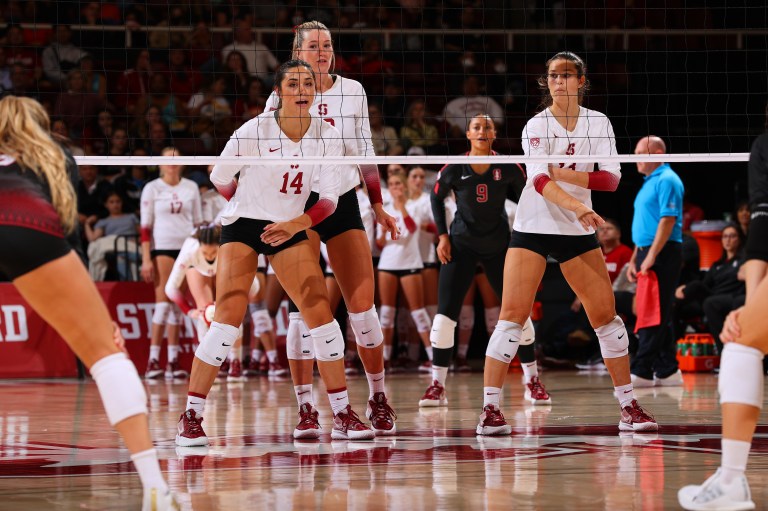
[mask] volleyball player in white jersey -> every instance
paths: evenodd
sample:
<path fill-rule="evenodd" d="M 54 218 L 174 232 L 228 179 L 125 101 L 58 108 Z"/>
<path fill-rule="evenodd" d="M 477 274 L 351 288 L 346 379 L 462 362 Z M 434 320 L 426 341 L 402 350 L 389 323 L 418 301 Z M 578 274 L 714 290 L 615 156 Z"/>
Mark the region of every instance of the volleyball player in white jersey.
<path fill-rule="evenodd" d="M 328 219 L 312 228 L 317 235 L 309 235 L 326 243 L 337 281 L 343 294 L 369 384 L 369 399 L 366 414 L 378 434 L 395 434 L 395 415 L 387 402 L 384 384 L 383 334 L 374 303 L 375 281 L 370 249 L 361 220 L 355 189 L 360 183 L 360 172 L 363 177 L 376 218 L 395 237 L 395 221 L 383 210 L 377 165 L 369 164 L 342 168 L 338 208 Z M 310 111 L 338 129 L 343 139 L 345 155 L 374 156 L 368 113 L 367 96 L 360 83 L 331 73 L 334 62 L 333 45 L 328 27 L 316 21 L 309 21 L 294 28 L 295 36 L 292 49 L 292 58 L 302 59 L 311 65 L 317 77 L 317 91 Z M 288 359 L 295 388 L 311 388 L 313 363 L 311 359 Z M 290 318 L 287 339 L 289 353 L 301 344 L 301 332 L 306 329 L 299 314 L 293 313 Z M 267 101 L 266 110 L 276 107 L 277 99 L 274 92 Z M 300 413 L 300 420 L 303 424 L 310 419 Z M 313 204 L 314 196 L 307 205 Z"/>
<path fill-rule="evenodd" d="M 155 290 L 155 307 L 152 319 L 150 354 L 145 378 L 152 379 L 160 377 L 163 373 L 158 361 L 164 333 L 167 326 L 168 348 L 168 364 L 165 374 L 166 378 L 182 378 L 187 376 L 187 372 L 178 366 L 179 331 L 183 316 L 165 294 L 165 286 L 176 258 L 185 240 L 202 221 L 200 193 L 198 187 L 193 181 L 180 177 L 183 167 L 179 165 L 160 165 L 160 177 L 146 184 L 142 190 L 140 211 L 141 221 L 142 278 L 147 282 L 153 282 Z M 176 156 L 180 154 L 176 149 L 169 147 L 162 151 L 162 156 Z"/>
<path fill-rule="evenodd" d="M 414 166 L 407 171 L 408 197 L 407 207 L 413 205 L 422 222 L 418 227 L 418 233 L 419 247 L 424 267 L 422 271 L 424 295 L 424 302 L 431 321 L 437 313 L 437 304 L 438 298 L 437 294 L 439 267 L 436 250 L 437 231 L 432 214 L 430 195 L 424 192 L 424 186 L 426 174 L 422 167 Z"/>
<path fill-rule="evenodd" d="M 487 347 L 484 375 L 484 406 L 477 429 L 478 434 L 509 434 L 511 430 L 499 409 L 499 397 L 509 364 L 517 351 L 526 318 L 530 315 L 536 292 L 546 268 L 547 255 L 557 260 L 565 278 L 581 301 L 598 338 L 605 363 L 613 381 L 616 396 L 620 403 L 620 431 L 656 431 L 659 425 L 640 406 L 634 398 L 630 376 L 627 334 L 624 324 L 616 312 L 610 280 L 594 231 L 604 220 L 591 209 L 591 190 L 614 191 L 621 178 L 619 163 L 598 163 L 598 170 L 594 171 L 594 164 L 569 163 L 569 157 L 579 155 L 616 155 L 613 128 L 605 115 L 582 107 L 581 100 L 588 84 L 585 65 L 581 58 L 570 52 L 560 52 L 546 62 L 546 74 L 538 82 L 545 93 L 543 110 L 527 123 L 522 134 L 522 147 L 529 156 L 563 155 L 562 162 L 557 165 L 529 164 L 527 181 L 520 198 L 505 262 L 503 292 L 500 319 Z"/>
<path fill-rule="evenodd" d="M 266 254 L 285 290 L 302 312 L 309 329 L 297 356 L 316 356 L 320 373 L 326 385 L 334 415 L 332 439 L 371 439 L 375 434 L 361 422 L 349 405 L 343 361 L 344 349 L 343 335 L 331 312 L 316 252 L 307 237 L 306 229 L 326 218 L 336 207 L 340 180 L 338 166 L 292 162 L 294 157 L 305 155 L 335 157 L 343 154 L 342 144 L 337 129 L 308 113 L 315 91 L 314 73 L 306 61 L 292 60 L 282 65 L 276 74 L 275 87 L 281 98 L 281 107 L 276 111 L 266 112 L 247 122 L 234 133 L 222 152 L 223 156 L 247 155 L 261 157 L 260 163 L 255 165 L 216 165 L 210 179 L 230 202 L 222 214 L 222 232 L 216 283 L 216 311 L 210 329 L 196 351 L 191 376 L 186 410 L 179 419 L 176 443 L 183 446 L 205 445 L 209 442 L 201 424 L 205 401 L 221 364 L 237 338 L 240 324 L 247 309 L 248 293 L 257 271 L 259 254 Z M 317 178 L 319 182 L 319 201 L 304 213 L 305 204 L 310 194 L 310 185 Z M 306 413 L 314 414 L 316 423 L 317 410 L 311 409 Z M 318 430 L 314 427 L 310 433 L 316 437 Z"/>
<path fill-rule="evenodd" d="M 219 213 L 225 208 L 227 201 L 215 188 L 210 188 L 201 193 L 201 207 L 203 222 L 205 224 L 209 224 L 216 223 Z M 212 164 L 209 168 L 209 175 L 213 168 Z"/>
<path fill-rule="evenodd" d="M 274 322 L 269 310 L 267 297 L 268 281 L 269 276 L 273 279 L 272 285 L 278 289 L 282 295 L 282 289 L 274 273 L 269 273 L 268 262 L 264 255 L 260 254 L 254 287 L 258 284 L 258 292 L 252 295 L 248 306 L 252 327 L 250 360 L 246 368 L 246 376 L 261 374 L 278 377 L 285 376 L 288 372 L 279 359 L 276 347 L 276 340 L 274 330 Z M 266 352 L 267 366 L 262 370 L 260 361 L 264 352 Z"/>

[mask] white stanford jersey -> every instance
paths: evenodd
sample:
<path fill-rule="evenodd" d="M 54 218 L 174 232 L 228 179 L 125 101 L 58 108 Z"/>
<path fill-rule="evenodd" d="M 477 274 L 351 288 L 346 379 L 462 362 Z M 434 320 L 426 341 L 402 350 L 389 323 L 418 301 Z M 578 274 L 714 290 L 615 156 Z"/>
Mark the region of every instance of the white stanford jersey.
<path fill-rule="evenodd" d="M 379 270 L 410 270 L 423 268 L 422 258 L 419 246 L 419 227 L 424 219 L 419 216 L 419 211 L 411 203 L 406 205 L 406 210 L 416 225 L 416 232 L 410 232 L 406 227 L 402 213 L 393 206 L 384 208 L 396 221 L 401 236 L 396 240 L 391 240 L 388 234 L 381 252 L 378 266 Z M 379 237 L 381 234 L 381 227 L 377 225 Z"/>
<path fill-rule="evenodd" d="M 343 140 L 345 156 L 376 156 L 371 139 L 371 131 L 368 116 L 368 105 L 366 92 L 361 84 L 354 80 L 334 75 L 335 80 L 333 86 L 324 93 L 317 93 L 314 98 L 311 114 L 322 119 L 340 131 Z M 344 166 L 341 172 L 341 180 L 340 195 L 360 185 L 360 177 L 357 165 Z M 277 108 L 279 97 L 273 92 L 267 100 L 265 111 Z M 318 191 L 317 185 L 313 183 L 313 191 Z"/>
<path fill-rule="evenodd" d="M 292 162 L 292 157 L 309 156 L 341 156 L 343 149 L 340 136 L 335 127 L 312 116 L 310 127 L 300 141 L 294 142 L 283 133 L 275 118 L 276 112 L 266 112 L 247 122 L 234 132 L 220 156 L 259 156 L 264 162 L 254 165 L 216 165 L 211 174 L 211 181 L 218 187 L 225 187 L 231 184 L 236 174 L 240 173 L 236 192 L 221 215 L 222 225 L 229 225 L 241 217 L 245 218 L 277 222 L 290 220 L 303 214 L 305 205 L 310 193 L 313 180 L 319 180 L 319 194 L 321 199 L 325 198 L 337 204 L 339 192 L 339 166 Z"/>
<path fill-rule="evenodd" d="M 219 214 L 224 209 L 227 204 L 227 201 L 215 188 L 207 190 L 201 194 L 201 206 L 203 223 L 209 224 L 216 223 L 220 223 Z"/>
<path fill-rule="evenodd" d="M 418 200 L 409 200 L 406 207 L 412 208 L 416 213 L 415 217 L 420 219 L 420 223 L 417 224 L 417 234 L 420 252 L 423 263 L 428 264 L 437 262 L 435 243 L 435 235 L 431 232 L 426 231 L 423 227 L 425 223 L 435 223 L 432 215 L 430 195 L 427 193 L 422 193 Z"/>
<path fill-rule="evenodd" d="M 365 192 L 362 187 L 357 187 L 356 192 L 360 212 L 361 220 L 362 220 L 372 253 L 374 257 L 378 256 L 379 250 L 375 243 L 376 229 L 376 222 L 374 212 L 368 196 Z"/>
<path fill-rule="evenodd" d="M 593 163 L 569 163 L 569 156 L 592 155 L 617 155 L 612 125 L 605 115 L 596 111 L 580 107 L 579 117 L 575 129 L 570 133 L 557 121 L 548 108 L 530 119 L 522 132 L 522 145 L 526 155 L 535 156 L 563 155 L 560 166 L 583 172 L 589 172 L 594 170 L 595 163 L 599 164 L 597 170 L 610 172 L 620 177 L 620 165 L 616 163 L 604 163 L 597 161 Z M 514 231 L 532 233 L 573 235 L 585 235 L 595 231 L 591 228 L 587 232 L 580 224 L 574 212 L 563 209 L 550 202 L 534 189 L 534 180 L 538 175 L 548 173 L 548 164 L 527 164 L 527 181 L 522 193 L 514 221 Z M 592 207 L 591 190 L 566 183 L 557 182 L 561 188 L 588 207 Z"/>
<path fill-rule="evenodd" d="M 152 230 L 153 250 L 179 250 L 187 238 L 194 230 L 195 226 L 202 223 L 201 200 L 198 186 L 191 180 L 182 178 L 179 184 L 172 186 L 159 178 L 153 180 L 146 184 L 142 191 L 140 212 L 142 229 L 148 228 Z"/>
<path fill-rule="evenodd" d="M 174 263 L 173 268 L 168 280 L 168 285 L 177 289 L 181 288 L 186 276 L 186 270 L 193 268 L 202 275 L 206 277 L 212 277 L 216 275 L 217 261 L 209 262 L 204 258 L 202 253 L 199 249 L 200 245 L 199 241 L 194 237 L 190 237 L 185 240 L 178 257 Z"/>

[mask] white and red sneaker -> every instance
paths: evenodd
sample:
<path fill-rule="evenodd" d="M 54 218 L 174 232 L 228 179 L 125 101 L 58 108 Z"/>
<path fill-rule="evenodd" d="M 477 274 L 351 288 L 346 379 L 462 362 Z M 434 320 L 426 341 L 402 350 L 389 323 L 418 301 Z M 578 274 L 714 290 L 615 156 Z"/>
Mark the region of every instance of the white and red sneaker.
<path fill-rule="evenodd" d="M 151 359 L 148 364 L 145 374 L 145 379 L 156 379 L 162 377 L 164 372 L 160 366 L 158 360 L 154 359 Z"/>
<path fill-rule="evenodd" d="M 236 358 L 231 361 L 227 377 L 227 382 L 242 382 L 246 381 L 246 377 L 243 373 L 241 360 Z"/>
<path fill-rule="evenodd" d="M 419 407 L 432 407 L 447 406 L 448 402 L 444 386 L 437 380 L 433 380 L 432 384 L 427 389 L 419 402 Z"/>
<path fill-rule="evenodd" d="M 383 392 L 376 392 L 368 402 L 366 413 L 366 417 L 371 421 L 371 426 L 376 436 L 388 436 L 396 434 L 396 426 L 395 422 L 397 416 L 392 408 L 388 404 L 386 396 Z"/>
<path fill-rule="evenodd" d="M 356 364 L 354 360 L 350 359 L 346 359 L 344 362 L 345 370 L 345 375 L 349 376 L 358 375 L 359 371 Z"/>
<path fill-rule="evenodd" d="M 333 427 L 331 434 L 331 438 L 337 440 L 366 440 L 373 439 L 375 435 L 374 431 L 360 421 L 359 416 L 352 410 L 350 404 L 345 409 L 334 416 Z"/>
<path fill-rule="evenodd" d="M 524 399 L 530 402 L 534 405 L 548 405 L 552 402 L 550 396 L 541 382 L 538 376 L 532 376 L 529 382 L 525 383 L 525 388 Z"/>
<path fill-rule="evenodd" d="M 418 366 L 418 372 L 425 373 L 430 373 L 432 370 L 432 361 L 428 360 L 427 360 L 423 362 Z"/>
<path fill-rule="evenodd" d="M 489 436 L 498 435 L 510 435 L 512 430 L 511 426 L 507 424 L 505 419 L 499 408 L 494 405 L 489 404 L 483 408 L 483 412 L 480 416 L 480 421 L 476 429 L 476 434 L 479 435 Z"/>
<path fill-rule="evenodd" d="M 179 379 L 188 378 L 188 372 L 182 369 L 179 363 L 177 358 L 168 362 L 165 372 L 165 380 Z"/>
<path fill-rule="evenodd" d="M 183 447 L 202 446 L 208 445 L 209 441 L 201 425 L 203 418 L 198 416 L 193 409 L 188 409 L 181 415 L 177 426 L 178 430 L 176 437 L 176 444 Z"/>
<path fill-rule="evenodd" d="M 279 363 L 281 362 L 275 362 L 273 363 L 269 363 L 269 367 L 268 374 L 269 376 L 280 377 L 288 375 L 288 370 Z"/>
<path fill-rule="evenodd" d="M 305 403 L 300 406 L 298 414 L 300 419 L 292 434 L 295 439 L 316 439 L 320 437 L 321 427 L 318 418 L 318 411 L 309 403 Z"/>
<path fill-rule="evenodd" d="M 218 375 L 217 373 L 217 378 L 226 378 L 228 374 L 230 365 L 230 363 L 229 359 L 225 359 L 219 368 Z"/>
<path fill-rule="evenodd" d="M 466 357 L 457 357 L 454 362 L 452 369 L 453 372 L 466 373 L 471 372 L 472 370 L 467 361 Z"/>
<path fill-rule="evenodd" d="M 633 431 L 637 432 L 648 431 L 658 431 L 658 424 L 652 416 L 644 411 L 637 401 L 633 399 L 630 405 L 623 407 L 621 411 L 621 417 L 618 428 L 622 431 Z"/>

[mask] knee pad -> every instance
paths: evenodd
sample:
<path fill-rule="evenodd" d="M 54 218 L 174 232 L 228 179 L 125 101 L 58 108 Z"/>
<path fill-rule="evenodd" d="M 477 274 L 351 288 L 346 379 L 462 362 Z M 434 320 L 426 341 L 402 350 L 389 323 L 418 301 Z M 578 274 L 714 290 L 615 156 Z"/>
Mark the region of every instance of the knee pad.
<path fill-rule="evenodd" d="M 619 358 L 628 354 L 628 335 L 624 324 L 619 316 L 615 316 L 613 320 L 607 324 L 597 328 L 595 330 L 600 346 L 601 353 L 604 359 L 609 358 Z"/>
<path fill-rule="evenodd" d="M 289 323 L 286 336 L 286 342 L 287 358 L 293 360 L 313 360 L 315 356 L 314 344 L 312 335 L 303 320 L 300 313 L 294 312 L 289 314 Z"/>
<path fill-rule="evenodd" d="M 387 305 L 381 305 L 379 312 L 380 323 L 382 328 L 394 328 L 395 324 L 395 308 Z"/>
<path fill-rule="evenodd" d="M 437 314 L 434 319 L 430 335 L 430 343 L 433 348 L 444 349 L 451 349 L 454 345 L 454 333 L 456 326 L 456 322 L 442 314 Z"/>
<path fill-rule="evenodd" d="M 144 387 L 133 363 L 122 353 L 117 353 L 103 358 L 94 363 L 90 370 L 99 391 L 109 422 L 113 426 L 132 416 L 147 413 L 147 398 Z"/>
<path fill-rule="evenodd" d="M 229 325 L 213 322 L 203 340 L 196 349 L 195 356 L 205 363 L 218 367 L 226 360 L 231 348 L 240 335 L 240 328 Z"/>
<path fill-rule="evenodd" d="M 183 324 L 183 319 L 184 315 L 176 304 L 172 304 L 169 312 L 167 318 L 167 324 L 177 326 Z"/>
<path fill-rule="evenodd" d="M 421 308 L 410 312 L 412 318 L 416 326 L 417 331 L 420 333 L 429 332 L 430 330 L 431 322 L 428 313 L 425 308 Z"/>
<path fill-rule="evenodd" d="M 472 305 L 462 305 L 460 311 L 458 325 L 460 330 L 473 330 L 474 326 L 475 317 L 474 308 Z"/>
<path fill-rule="evenodd" d="M 310 330 L 314 345 L 316 357 L 318 361 L 327 362 L 331 362 L 343 359 L 345 348 L 344 338 L 337 321 L 333 320 L 332 322 Z"/>
<path fill-rule="evenodd" d="M 490 357 L 505 363 L 510 363 L 517 352 L 522 334 L 522 326 L 517 323 L 501 320 L 497 324 L 490 338 L 486 352 L 486 356 Z"/>
<path fill-rule="evenodd" d="M 726 343 L 722 353 L 718 385 L 720 396 L 720 403 L 737 403 L 762 408 L 764 388 L 763 359 L 764 355 L 759 349 L 736 343 Z"/>
<path fill-rule="evenodd" d="M 356 343 L 362 347 L 371 349 L 377 347 L 383 343 L 383 336 L 379 319 L 374 306 L 367 311 L 360 313 L 349 313 L 350 324 L 354 333 Z"/>
<path fill-rule="evenodd" d="M 524 324 L 522 330 L 520 342 L 520 346 L 530 345 L 534 343 L 535 339 L 535 331 L 533 323 L 529 317 Z"/>
<path fill-rule="evenodd" d="M 499 320 L 500 312 L 500 307 L 495 307 L 484 308 L 484 313 L 486 329 L 487 332 L 492 332 Z"/>
<path fill-rule="evenodd" d="M 432 322 L 437 314 L 438 306 L 436 305 L 426 305 L 425 307 L 430 318 L 430 322 L 431 320 Z"/>
<path fill-rule="evenodd" d="M 253 332 L 257 337 L 265 333 L 273 330 L 273 321 L 266 309 L 264 309 L 251 312 L 251 317 L 253 329 Z"/>
<path fill-rule="evenodd" d="M 196 327 L 198 342 L 198 344 L 202 342 L 204 338 L 207 334 L 209 329 L 208 323 L 201 317 L 199 317 L 196 322 Z"/>
<path fill-rule="evenodd" d="M 158 325 L 165 325 L 167 322 L 169 314 L 171 310 L 171 303 L 167 302 L 161 302 L 155 304 L 155 306 L 152 318 L 152 323 Z"/>

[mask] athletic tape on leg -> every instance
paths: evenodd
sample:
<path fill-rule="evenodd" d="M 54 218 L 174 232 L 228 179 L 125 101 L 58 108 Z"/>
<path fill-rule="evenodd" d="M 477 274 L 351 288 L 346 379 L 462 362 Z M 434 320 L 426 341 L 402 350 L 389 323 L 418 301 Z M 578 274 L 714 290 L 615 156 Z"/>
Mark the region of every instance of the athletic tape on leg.
<path fill-rule="evenodd" d="M 523 325 L 520 343 L 521 346 L 524 346 L 533 344 L 535 340 L 535 331 L 533 323 L 529 317 Z"/>
<path fill-rule="evenodd" d="M 218 367 L 226 360 L 231 349 L 240 334 L 240 328 L 229 325 L 213 322 L 210 327 L 208 332 L 196 350 L 195 356 L 205 363 Z"/>
<path fill-rule="evenodd" d="M 171 303 L 165 302 L 160 302 L 155 304 L 154 310 L 152 318 L 152 323 L 158 325 L 165 325 L 167 322 L 169 314 L 171 310 Z"/>
<path fill-rule="evenodd" d="M 395 308 L 387 305 L 382 305 L 379 312 L 380 322 L 382 328 L 394 328 L 395 324 Z"/>
<path fill-rule="evenodd" d="M 442 349 L 451 349 L 454 345 L 454 333 L 457 323 L 446 316 L 442 314 L 437 314 L 433 322 L 430 334 L 430 343 L 433 348 Z"/>
<path fill-rule="evenodd" d="M 624 324 L 619 316 L 615 316 L 613 320 L 607 324 L 594 329 L 600 344 L 601 353 L 604 358 L 619 358 L 628 354 L 628 345 L 629 347 L 627 332 Z"/>
<path fill-rule="evenodd" d="M 318 361 L 326 362 L 330 362 L 342 359 L 344 355 L 345 345 L 344 338 L 337 321 L 333 320 L 332 322 L 310 330 L 314 344 L 315 350 L 315 355 Z"/>
<path fill-rule="evenodd" d="M 431 324 L 428 313 L 425 308 L 421 308 L 410 312 L 412 318 L 416 326 L 417 331 L 420 333 L 429 332 Z"/>
<path fill-rule="evenodd" d="M 378 315 L 375 306 L 370 309 L 361 313 L 350 313 L 349 316 L 351 326 L 355 336 L 355 340 L 358 345 L 362 347 L 372 349 L 377 347 L 383 343 L 383 336 Z"/>
<path fill-rule="evenodd" d="M 737 403 L 762 408 L 764 391 L 763 354 L 759 349 L 736 343 L 727 343 L 722 352 L 718 385 L 720 396 L 720 403 Z"/>
<path fill-rule="evenodd" d="M 122 353 L 115 353 L 99 360 L 89 369 L 98 388 L 110 424 L 115 425 L 132 416 L 147 413 L 147 397 L 141 380 L 133 363 Z"/>
<path fill-rule="evenodd" d="M 311 333 L 304 322 L 300 313 L 293 312 L 289 314 L 289 323 L 286 338 L 286 344 L 287 358 L 293 360 L 313 360 L 315 356 L 314 342 Z"/>
<path fill-rule="evenodd" d="M 501 320 L 497 324 L 490 338 L 486 352 L 486 356 L 509 364 L 517 352 L 522 334 L 522 326 L 517 323 Z"/>
<path fill-rule="evenodd" d="M 473 330 L 474 327 L 475 317 L 474 307 L 471 305 L 462 305 L 460 311 L 458 322 L 458 326 L 460 330 Z"/>

